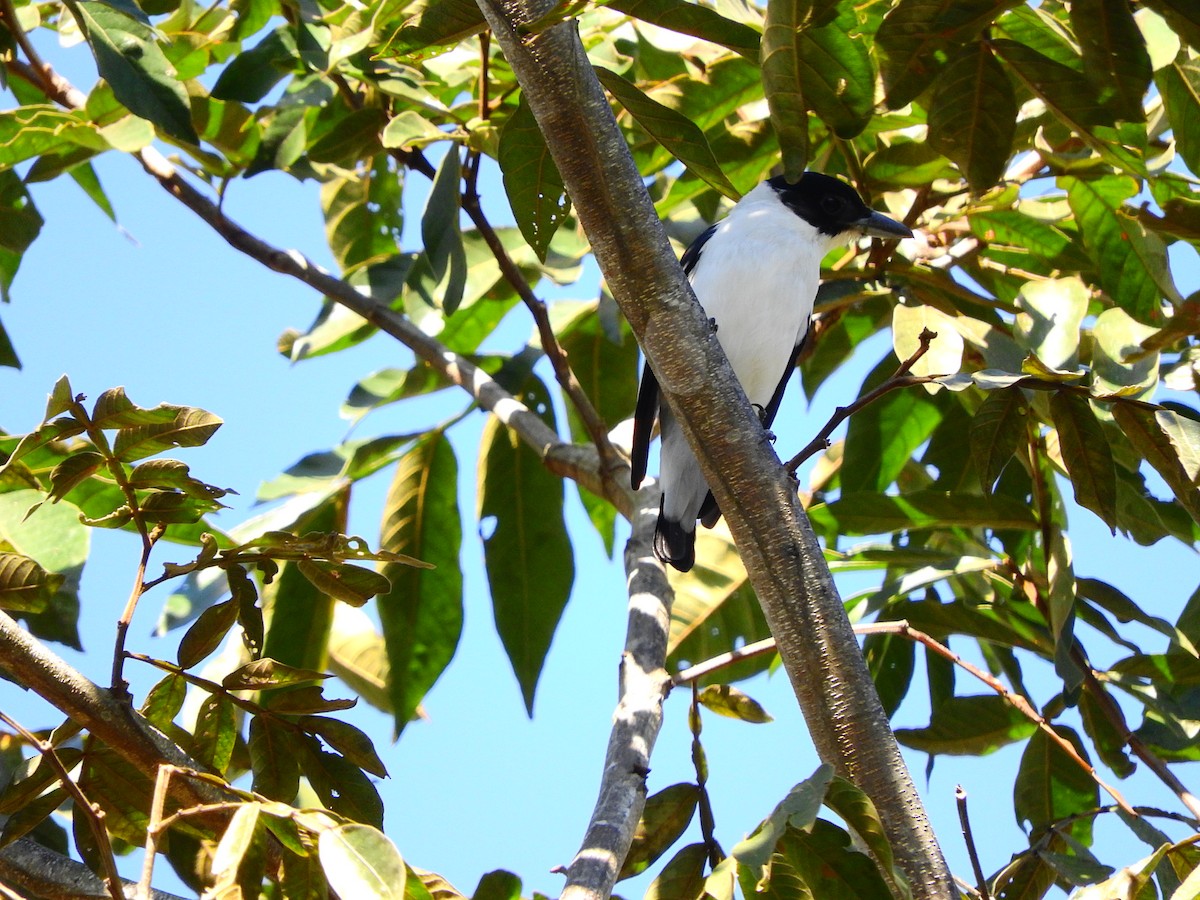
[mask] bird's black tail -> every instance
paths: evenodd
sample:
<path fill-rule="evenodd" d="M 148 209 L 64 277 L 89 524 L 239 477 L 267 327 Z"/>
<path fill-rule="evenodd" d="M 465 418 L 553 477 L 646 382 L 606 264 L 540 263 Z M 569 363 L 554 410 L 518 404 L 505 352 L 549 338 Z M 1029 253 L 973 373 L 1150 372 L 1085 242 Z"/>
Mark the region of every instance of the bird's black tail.
<path fill-rule="evenodd" d="M 664 514 L 661 505 L 653 544 L 655 553 L 659 560 L 674 567 L 681 572 L 688 572 L 693 567 L 695 559 L 695 530 L 685 530 L 682 523 L 670 521 Z"/>

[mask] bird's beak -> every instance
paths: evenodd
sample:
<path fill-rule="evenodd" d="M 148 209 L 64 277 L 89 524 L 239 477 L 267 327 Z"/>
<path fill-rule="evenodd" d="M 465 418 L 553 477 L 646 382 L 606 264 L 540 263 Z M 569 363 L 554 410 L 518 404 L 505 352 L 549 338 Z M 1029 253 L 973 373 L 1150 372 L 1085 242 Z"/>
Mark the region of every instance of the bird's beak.
<path fill-rule="evenodd" d="M 912 231 L 906 226 L 878 212 L 873 212 L 868 216 L 855 222 L 852 226 L 865 235 L 885 239 L 898 239 L 909 238 L 913 236 Z"/>

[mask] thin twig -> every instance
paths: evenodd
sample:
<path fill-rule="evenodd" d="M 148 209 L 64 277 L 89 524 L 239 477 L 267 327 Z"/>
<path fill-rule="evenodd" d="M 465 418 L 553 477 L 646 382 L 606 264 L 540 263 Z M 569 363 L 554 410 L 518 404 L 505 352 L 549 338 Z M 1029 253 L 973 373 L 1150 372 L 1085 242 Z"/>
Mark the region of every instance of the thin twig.
<path fill-rule="evenodd" d="M 956 785 L 955 795 L 962 832 L 978 888 L 978 892 L 983 900 L 991 900 L 987 885 L 979 860 L 967 809 L 967 794 L 961 785 Z"/>
<path fill-rule="evenodd" d="M 147 900 L 151 886 L 154 865 L 161 833 L 161 825 L 167 797 L 170 778 L 177 770 L 175 766 L 163 765 L 158 769 L 146 837 L 145 851 L 141 878 L 139 882 L 137 895 L 140 900 Z"/>
<path fill-rule="evenodd" d="M 993 689 L 1006 701 L 1036 725 L 1065 753 L 1078 765 L 1129 814 L 1136 815 L 1133 809 L 1118 791 L 1101 779 L 1096 769 L 1078 754 L 1073 745 L 1057 733 L 1050 724 L 1023 696 L 1009 690 L 998 679 L 969 662 L 929 635 L 912 627 L 904 620 L 854 625 L 853 629 L 856 635 L 883 634 L 894 634 L 920 643 L 939 655 L 962 668 Z M 687 669 L 675 676 L 675 683 L 693 682 L 698 678 L 746 657 L 771 652 L 775 645 L 774 639 L 767 639 L 747 646 L 733 653 L 726 653 Z"/>
<path fill-rule="evenodd" d="M 709 795 L 706 786 L 708 775 L 707 758 L 700 739 L 702 724 L 697 684 L 692 682 L 692 699 L 688 715 L 689 727 L 692 733 L 691 755 L 695 772 L 698 791 L 698 810 L 702 839 L 705 846 L 710 867 L 715 869 L 726 856 L 715 836 L 715 820 Z"/>
<path fill-rule="evenodd" d="M 122 881 L 117 870 L 112 848 L 104 822 L 105 815 L 102 809 L 88 800 L 79 786 L 70 776 L 70 772 L 59 757 L 53 745 L 30 732 L 1 710 L 0 719 L 16 732 L 41 754 L 42 758 L 54 770 L 65 790 L 73 797 L 75 810 L 83 816 L 96 844 L 104 874 L 103 879 L 112 900 L 124 900 Z"/>
<path fill-rule="evenodd" d="M 1107 691 L 1093 668 L 1084 661 L 1084 688 L 1096 701 L 1101 711 L 1117 731 L 1131 751 L 1172 791 L 1195 818 L 1200 820 L 1200 800 L 1182 782 L 1160 757 L 1151 750 L 1140 737 L 1130 730 L 1120 707 Z"/>
<path fill-rule="evenodd" d="M 883 395 L 891 391 L 920 384 L 933 383 L 939 376 L 912 376 L 908 374 L 917 361 L 928 352 L 931 341 L 938 335 L 926 328 L 919 336 L 919 345 L 916 351 L 900 365 L 890 379 L 849 405 L 837 408 L 827 423 L 810 443 L 784 465 L 788 472 L 794 474 L 797 468 L 806 460 L 817 453 L 829 447 L 829 439 L 833 432 L 842 422 Z"/>

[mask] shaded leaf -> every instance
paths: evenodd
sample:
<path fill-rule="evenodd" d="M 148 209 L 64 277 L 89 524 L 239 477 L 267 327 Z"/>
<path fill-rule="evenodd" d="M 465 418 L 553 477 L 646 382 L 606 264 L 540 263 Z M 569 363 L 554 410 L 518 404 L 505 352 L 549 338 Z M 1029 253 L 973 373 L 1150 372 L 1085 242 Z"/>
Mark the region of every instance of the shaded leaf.
<path fill-rule="evenodd" d="M 999 695 L 989 694 L 973 696 L 956 696 L 941 703 L 934 709 L 930 724 L 924 728 L 895 730 L 897 739 L 903 745 L 932 754 L 943 755 L 985 755 L 1009 744 L 1028 738 L 1037 728 L 1032 722 Z"/>
<path fill-rule="evenodd" d="M 694 122 L 678 111 L 660 103 L 644 93 L 633 84 L 614 72 L 602 67 L 595 67 L 596 74 L 603 85 L 642 128 L 664 147 L 691 172 L 727 197 L 737 199 L 739 195 L 724 173 L 703 132 Z"/>
<path fill-rule="evenodd" d="M 479 464 L 479 519 L 486 525 L 495 522 L 490 534 L 484 537 L 485 557 L 497 628 L 520 685 L 527 711 L 532 712 L 533 698 L 540 672 L 574 580 L 573 552 L 563 519 L 563 485 L 498 417 L 491 416 L 484 428 Z M 521 395 L 527 406 L 552 414 L 545 386 L 533 380 Z"/>
<path fill-rule="evenodd" d="M 554 234 L 570 210 L 570 198 L 566 195 L 563 182 L 528 103 L 522 97 L 515 111 L 509 118 L 501 131 L 498 158 L 503 178 L 504 189 L 514 216 L 524 238 L 534 250 L 540 260 L 545 261 Z"/>
<path fill-rule="evenodd" d="M 224 677 L 221 685 L 230 691 L 243 690 L 266 690 L 323 680 L 331 676 L 325 673 L 291 667 L 270 658 L 262 658 L 242 666 Z"/>
<path fill-rule="evenodd" d="M 646 890 L 643 900 L 700 900 L 705 894 L 705 870 L 708 859 L 708 848 L 702 843 L 694 843 L 685 846 L 676 853 Z"/>
<path fill-rule="evenodd" d="M 1017 448 L 1027 436 L 1029 405 L 1025 396 L 1019 388 L 1013 387 L 990 392 L 973 417 L 969 436 L 971 452 L 984 491 L 989 494 Z"/>
<path fill-rule="evenodd" d="M 695 784 L 679 783 L 668 787 L 647 798 L 641 818 L 635 831 L 630 849 L 618 876 L 619 880 L 640 874 L 657 860 L 682 834 L 692 820 L 699 798 L 699 790 Z"/>
<path fill-rule="evenodd" d="M 381 543 L 386 550 L 421 557 L 437 566 L 426 571 L 393 563 L 383 565 L 382 572 L 392 586 L 377 600 L 387 654 L 388 694 L 394 717 L 394 731 L 398 735 L 413 716 L 420 702 L 453 658 L 463 627 L 463 588 L 459 558 L 461 534 L 457 495 L 457 465 L 451 444 L 443 433 L 437 430 L 416 444 L 398 463 L 384 506 Z"/>
<path fill-rule="evenodd" d="M 84 32 L 92 49 L 100 74 L 112 88 L 117 99 L 133 113 L 152 122 L 170 136 L 190 144 L 199 144 L 199 139 L 192 124 L 187 92 L 177 79 L 175 71 L 158 44 L 150 27 L 108 4 L 86 0 L 68 5 Z"/>
<path fill-rule="evenodd" d="M 461 304 L 467 277 L 467 261 L 459 218 L 460 209 L 461 161 L 457 146 L 451 146 L 439 166 L 421 219 L 421 231 L 425 249 L 424 259 L 436 284 L 447 278 L 441 297 L 441 307 L 448 316 Z"/>
<path fill-rule="evenodd" d="M 362 731 L 349 723 L 328 717 L 307 715 L 299 718 L 296 724 L 306 731 L 318 735 L 334 749 L 366 771 L 382 778 L 388 775 L 387 770 L 377 753 L 369 737 Z"/>
<path fill-rule="evenodd" d="M 1112 451 L 1105 433 L 1086 399 L 1072 392 L 1058 390 L 1050 397 L 1050 409 L 1059 440 L 1059 448 L 1071 479 L 1076 502 L 1094 512 L 1113 530 L 1116 526 L 1117 489 L 1115 468 Z"/>
<path fill-rule="evenodd" d="M 1046 825 L 1094 808 L 1099 800 L 1098 787 L 1088 772 L 1068 757 L 1065 752 L 1039 729 L 1033 734 L 1022 755 L 1020 767 L 1014 787 L 1014 806 L 1019 821 L 1034 827 Z M 1086 843 L 1090 841 L 1092 822 L 1090 818 L 1080 818 L 1066 827 L 1076 839 Z M 1074 731 L 1064 726 L 1054 726 L 1054 730 L 1069 741 L 1084 760 L 1088 760 L 1088 756 Z"/>
<path fill-rule="evenodd" d="M 300 768 L 294 750 L 295 739 L 293 733 L 272 721 L 270 717 L 254 715 L 249 724 L 248 747 L 253 775 L 252 789 L 263 796 L 286 803 L 294 801 L 299 787 Z"/>
<path fill-rule="evenodd" d="M 214 605 L 203 611 L 181 639 L 177 652 L 177 662 L 181 668 L 190 668 L 208 656 L 217 649 L 237 620 L 238 612 L 238 604 L 234 598 Z"/>
<path fill-rule="evenodd" d="M 1081 49 L 1085 74 L 1102 89 L 1101 99 L 1111 107 L 1119 118 L 1135 121 L 1144 120 L 1142 104 L 1152 76 L 1150 60 L 1142 34 L 1135 22 L 1127 0 L 1073 0 L 1070 6 L 1070 22 Z"/>
<path fill-rule="evenodd" d="M 961 49 L 949 60 L 937 80 L 929 110 L 929 144 L 956 163 L 972 190 L 980 193 L 999 181 L 1008 163 L 1016 128 L 1017 102 L 1005 71 L 996 59 L 987 43 L 977 42 Z"/>

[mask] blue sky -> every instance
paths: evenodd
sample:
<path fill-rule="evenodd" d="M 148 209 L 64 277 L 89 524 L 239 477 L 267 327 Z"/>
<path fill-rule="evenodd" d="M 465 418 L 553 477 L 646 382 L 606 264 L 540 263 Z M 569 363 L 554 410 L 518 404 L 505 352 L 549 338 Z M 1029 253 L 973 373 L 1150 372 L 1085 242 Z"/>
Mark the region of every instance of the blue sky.
<path fill-rule="evenodd" d="M 97 165 L 123 227 L 115 228 L 69 180 L 32 187 L 47 224 L 23 264 L 1 318 L 24 363 L 23 371 L 0 370 L 0 428 L 19 433 L 38 424 L 48 390 L 63 372 L 89 397 L 121 384 L 137 404 L 176 403 L 204 407 L 226 420 L 209 446 L 181 454 L 197 477 L 240 492 L 217 521 L 226 528 L 254 514 L 255 489 L 306 453 L 338 444 L 349 428 L 336 411 L 355 381 L 377 368 L 408 364 L 410 353 L 381 336 L 350 352 L 289 365 L 273 348 L 284 327 L 306 328 L 320 305 L 312 291 L 241 256 L 163 192 L 132 159 L 110 154 Z M 534 719 L 525 718 L 519 691 L 493 631 L 481 544 L 475 531 L 474 458 L 484 416 L 476 412 L 455 429 L 464 520 L 465 631 L 455 661 L 424 703 L 430 720 L 413 724 L 393 747 L 390 721 L 362 705 L 346 716 L 373 736 L 393 777 L 379 785 L 387 806 L 386 830 L 412 865 L 437 871 L 468 894 L 483 873 L 499 867 L 517 872 L 530 892 L 556 894 L 563 881 L 549 869 L 570 862 L 592 808 L 616 693 L 617 666 L 625 629 L 625 588 L 619 561 L 611 563 L 568 489 L 569 522 L 576 549 L 577 582 L 541 679 Z M 727 850 L 818 764 L 785 677 L 758 677 L 742 686 L 775 716 L 775 723 L 756 727 L 707 715 L 704 733 L 719 837 Z M 1025 845 L 1011 807 L 1011 785 L 1021 753 L 1018 745 L 981 759 L 941 759 L 926 781 L 924 754 L 906 755 L 954 871 L 968 874 L 952 793 L 958 783 L 969 793 L 984 870 L 991 873 Z M 1071 509 L 1076 574 L 1108 579 L 1156 614 L 1172 620 L 1195 587 L 1196 561 L 1191 551 L 1166 541 L 1146 550 L 1112 535 L 1090 513 Z M 329 266 L 315 187 L 275 172 L 231 184 L 224 206 L 230 216 L 275 245 L 296 248 Z M 106 682 L 113 629 L 133 577 L 138 547 L 129 534 L 96 531 L 82 589 L 85 655 L 63 654 L 98 683 Z M 810 410 L 794 384 L 776 425 L 780 452 L 801 446 L 837 405 L 848 400 L 889 344 L 877 338 L 846 373 L 826 385 Z M 651 791 L 692 778 L 684 691 L 668 700 L 666 723 L 652 762 Z M 355 436 L 407 432 L 434 424 L 464 405 L 460 395 L 381 410 L 360 425 Z M 170 659 L 178 634 L 156 640 L 150 634 L 165 593 L 147 595 L 131 630 L 129 648 Z M 387 473 L 356 489 L 350 530 L 376 540 Z M 1149 853 L 1115 819 L 1098 830 L 1097 852 L 1110 864 L 1125 865 Z M 56 724 L 53 709 L 6 683 L 0 685 L 0 708 L 31 728 Z M 1130 802 L 1180 808 L 1155 780 L 1141 771 L 1118 785 Z M 894 724 L 924 725 L 928 714 L 920 675 Z M 1056 691 L 1050 667 L 1030 662 L 1026 675 L 1040 701 Z M 532 327 L 518 309 L 501 332 L 508 349 L 517 349 Z M 1191 265 L 1177 276 L 1184 296 L 1200 287 L 1197 270 Z M 591 300 L 596 294 L 594 277 L 563 295 Z M 419 211 L 426 185 L 414 176 L 408 203 Z M 648 877 L 617 886 L 623 896 L 640 897 Z M 135 693 L 142 695 L 154 678 L 133 668 Z M 165 545 L 156 551 L 155 563 L 186 557 Z M 1200 772 L 1194 765 L 1177 771 L 1195 789 Z M 960 693 L 987 693 L 960 673 Z M 1105 642 L 1084 632 L 1090 650 L 1100 651 Z M 137 871 L 136 857 L 122 864 L 128 876 Z M 861 581 L 841 583 L 845 594 L 862 586 Z"/>

